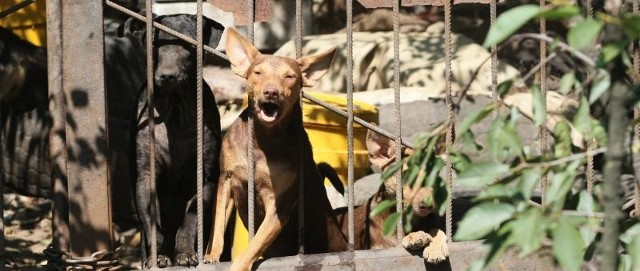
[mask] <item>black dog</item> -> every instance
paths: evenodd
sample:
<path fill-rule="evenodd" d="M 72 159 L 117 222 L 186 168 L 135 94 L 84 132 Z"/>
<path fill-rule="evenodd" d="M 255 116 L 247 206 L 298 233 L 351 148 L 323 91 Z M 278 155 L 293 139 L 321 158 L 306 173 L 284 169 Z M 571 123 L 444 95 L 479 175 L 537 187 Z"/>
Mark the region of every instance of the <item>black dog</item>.
<path fill-rule="evenodd" d="M 136 171 L 136 204 L 145 232 L 147 247 L 150 241 L 150 228 L 153 221 L 151 210 L 149 147 L 153 147 L 155 151 L 157 202 L 156 200 L 158 257 L 157 266 L 162 267 L 171 265 L 172 255 L 175 265 L 191 266 L 199 264 L 194 248 L 197 228 L 196 213 L 196 174 L 197 134 L 196 97 L 197 93 L 196 68 L 196 47 L 155 28 L 154 38 L 154 94 L 155 146 L 149 146 L 148 104 L 146 88 L 142 93 L 138 101 L 135 135 Z M 204 221 L 210 222 L 213 192 L 219 175 L 220 119 L 213 94 L 207 85 L 203 82 L 204 186 Z M 195 15 L 179 14 L 155 17 L 154 21 L 196 39 L 196 19 Z M 132 35 L 138 39 L 143 49 L 146 44 L 146 24 L 130 17 L 121 27 L 121 33 Z M 224 29 L 222 25 L 212 20 L 204 18 L 203 36 L 206 44 L 215 48 Z M 205 225 L 205 232 L 211 227 Z"/>

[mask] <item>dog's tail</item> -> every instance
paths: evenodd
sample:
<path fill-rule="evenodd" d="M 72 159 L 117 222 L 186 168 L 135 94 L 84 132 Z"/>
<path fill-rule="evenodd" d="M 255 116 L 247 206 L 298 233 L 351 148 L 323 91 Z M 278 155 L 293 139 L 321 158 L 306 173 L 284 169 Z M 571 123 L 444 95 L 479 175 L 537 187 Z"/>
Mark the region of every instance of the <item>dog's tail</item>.
<path fill-rule="evenodd" d="M 334 168 L 332 166 L 325 162 L 321 162 L 317 164 L 317 168 L 319 173 L 323 179 L 325 178 L 329 179 L 330 182 L 334 187 L 340 194 L 344 195 L 345 189 L 343 184 Z"/>

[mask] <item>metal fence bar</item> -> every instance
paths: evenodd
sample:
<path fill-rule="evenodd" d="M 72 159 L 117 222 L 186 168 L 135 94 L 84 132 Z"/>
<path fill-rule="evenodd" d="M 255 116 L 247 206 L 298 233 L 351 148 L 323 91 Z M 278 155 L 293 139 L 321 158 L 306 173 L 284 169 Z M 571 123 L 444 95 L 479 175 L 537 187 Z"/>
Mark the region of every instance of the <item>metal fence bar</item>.
<path fill-rule="evenodd" d="M 197 89 L 197 170 L 196 174 L 197 192 L 197 254 L 199 265 L 203 265 L 203 246 L 204 240 L 203 225 L 203 187 L 204 183 L 203 178 L 203 147 L 204 143 L 203 128 L 203 48 L 203 4 L 202 0 L 197 0 L 196 5 L 196 33 L 197 47 L 196 45 L 197 71 L 196 83 Z"/>
<path fill-rule="evenodd" d="M 197 41 L 190 37 L 172 29 L 165 26 L 157 22 L 153 22 L 153 27 L 157 28 L 186 42 L 192 45 L 197 46 Z M 141 21 L 146 22 L 145 16 L 134 12 L 116 3 L 111 0 L 106 0 L 105 4 L 131 17 Z M 208 45 L 204 45 L 204 51 L 211 53 L 225 60 L 228 60 L 227 56 L 223 53 L 216 50 Z"/>
<path fill-rule="evenodd" d="M 305 179 L 304 172 L 304 163 L 301 163 L 299 171 L 300 179 L 298 190 L 298 196 L 299 200 L 298 209 L 298 253 L 303 255 L 305 246 L 304 234 L 305 230 L 304 198 Z M 295 40 L 296 54 L 296 60 L 302 57 L 303 26 L 302 13 L 302 0 L 296 0 L 296 7 L 295 16 L 296 26 L 295 30 L 296 34 Z M 303 144 L 300 149 L 300 161 L 304 161 L 305 152 Z M 302 109 L 303 105 L 302 98 L 302 90 L 299 97 L 299 105 Z M 299 128 L 303 130 L 301 134 L 304 134 L 304 125 Z"/>
<path fill-rule="evenodd" d="M 495 104 L 500 100 L 499 94 L 497 91 L 497 77 L 498 73 L 497 68 L 498 61 L 497 52 L 497 45 L 493 44 L 490 49 L 491 55 L 491 86 L 492 100 Z M 491 0 L 490 5 L 490 21 L 491 27 L 495 25 L 497 14 L 497 0 Z M 492 118 L 495 119 L 498 113 L 497 109 L 492 109 Z"/>
<path fill-rule="evenodd" d="M 447 155 L 445 159 L 445 173 L 447 185 L 450 191 L 453 191 L 453 169 L 452 162 L 448 155 L 453 144 L 453 122 L 454 120 L 451 87 L 451 56 L 452 52 L 451 43 L 451 0 L 445 0 L 444 4 L 445 14 L 444 22 L 445 24 L 445 29 L 444 33 L 445 37 L 445 42 L 444 46 L 445 50 L 445 77 L 446 81 L 445 92 L 445 99 L 447 111 L 447 120 L 449 124 L 447 128 L 446 137 L 446 151 Z M 448 237 L 448 241 L 451 242 L 452 238 L 452 221 L 453 211 L 452 200 L 451 197 L 447 203 L 446 216 L 446 234 Z"/>
<path fill-rule="evenodd" d="M 637 43 L 633 43 L 633 62 L 635 75 L 634 76 L 636 83 L 640 80 L 640 42 L 635 42 Z M 634 198 L 635 202 L 634 207 L 634 217 L 640 217 L 640 176 L 635 175 L 635 194 Z M 640 13 L 640 3 L 637 1 L 633 1 L 633 13 L 637 15 Z M 636 106 L 634 109 L 634 119 L 640 119 L 640 107 Z M 640 139 L 640 125 L 636 125 L 634 130 L 636 139 Z M 636 153 L 632 153 L 632 155 L 640 155 Z"/>
<path fill-rule="evenodd" d="M 346 5 L 347 11 L 346 16 L 347 38 L 346 42 L 347 52 L 347 134 L 348 140 L 347 144 L 348 158 L 348 198 L 348 247 L 350 251 L 354 249 L 355 238 L 354 217 L 354 166 L 353 161 L 354 157 L 353 126 L 354 119 L 353 112 L 353 0 L 347 0 Z"/>
<path fill-rule="evenodd" d="M 546 63 L 540 66 L 540 89 L 544 107 L 546 112 L 546 94 L 547 86 L 546 88 L 547 71 L 546 67 L 547 47 L 546 42 L 541 39 L 539 43 L 540 51 L 540 63 Z M 539 128 L 540 142 L 540 151 L 541 155 L 547 152 L 548 146 L 548 134 L 546 128 L 547 122 L 545 118 L 538 128 Z M 543 175 L 541 179 L 541 201 L 543 204 L 545 200 L 544 196 L 547 186 L 548 176 Z M 539 26 L 540 30 L 540 34 L 544 36 L 546 35 L 546 19 L 540 17 Z M 540 0 L 539 3 L 540 9 L 544 9 L 546 4 L 544 0 Z"/>
<path fill-rule="evenodd" d="M 393 64 L 394 70 L 394 83 L 393 87 L 394 91 L 394 102 L 395 128 L 395 137 L 396 145 L 401 146 L 402 139 L 401 134 L 401 118 L 400 85 L 400 62 L 399 49 L 400 51 L 399 41 L 400 37 L 399 32 L 400 27 L 399 18 L 400 0 L 394 0 L 392 4 L 393 14 L 393 44 L 394 60 Z M 395 174 L 396 182 L 396 212 L 401 214 L 403 210 L 403 193 L 402 170 L 398 170 Z M 397 240 L 400 242 L 404 236 L 404 226 L 403 219 L 398 219 L 396 227 Z M 402 163 L 402 148 L 397 146 L 395 156 L 397 162 Z"/>
<path fill-rule="evenodd" d="M 303 93 L 303 97 L 308 100 L 329 110 L 345 118 L 348 118 L 348 113 L 330 104 L 307 93 Z M 390 139 L 395 140 L 395 135 L 392 133 L 375 125 L 371 124 L 364 120 L 354 115 L 354 122 L 366 128 L 386 137 Z M 413 149 L 415 149 L 415 145 L 413 143 L 403 140 L 402 143 L 403 146 Z"/>
<path fill-rule="evenodd" d="M 146 10 L 145 14 L 146 30 L 146 43 L 147 93 L 148 109 L 149 141 L 149 161 L 150 181 L 149 185 L 150 191 L 150 212 L 152 219 L 150 227 L 150 240 L 146 240 L 150 243 L 150 255 L 149 260 L 150 268 L 156 267 L 157 261 L 157 231 L 156 227 L 158 219 L 156 204 L 157 204 L 156 186 L 155 149 L 155 137 L 154 98 L 153 63 L 153 25 L 152 0 L 146 0 Z"/>
<path fill-rule="evenodd" d="M 592 131 L 588 131 L 588 134 L 586 135 L 587 153 L 586 178 L 587 192 L 592 195 L 595 180 L 594 158 L 593 150 L 597 147 L 597 143 L 593 136 Z M 585 4 L 586 12 L 586 18 L 593 18 L 593 11 L 592 0 L 587 0 Z"/>
<path fill-rule="evenodd" d="M 248 159 L 248 226 L 249 241 L 255 236 L 255 216 L 254 212 L 255 200 L 255 176 L 253 143 L 254 135 L 254 123 L 253 114 L 248 114 L 248 130 L 247 128 L 248 139 L 247 153 Z M 248 23 L 247 22 L 248 39 L 252 44 L 254 41 L 254 13 L 255 11 L 254 0 L 247 0 L 247 15 Z"/>

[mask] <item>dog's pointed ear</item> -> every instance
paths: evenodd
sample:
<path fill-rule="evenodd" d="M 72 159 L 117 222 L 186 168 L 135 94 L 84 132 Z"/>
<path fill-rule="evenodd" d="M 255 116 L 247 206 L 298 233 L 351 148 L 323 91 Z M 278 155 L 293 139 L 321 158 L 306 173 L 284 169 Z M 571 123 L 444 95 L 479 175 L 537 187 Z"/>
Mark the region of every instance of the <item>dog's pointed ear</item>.
<path fill-rule="evenodd" d="M 216 21 L 206 17 L 203 17 L 204 23 L 203 31 L 204 41 L 206 45 L 215 49 L 218 45 L 225 27 Z"/>
<path fill-rule="evenodd" d="M 231 64 L 232 71 L 238 75 L 247 78 L 247 71 L 253 61 L 261 55 L 259 51 L 246 39 L 239 34 L 234 28 L 227 28 L 226 52 L 228 57 Z"/>
<path fill-rule="evenodd" d="M 375 132 L 370 130 L 367 131 L 366 144 L 370 161 L 373 165 L 382 170 L 390 163 L 395 160 L 395 148 L 396 146 L 395 141 L 391 140 L 386 137 Z"/>
<path fill-rule="evenodd" d="M 325 75 L 331 65 L 333 61 L 336 50 L 337 48 L 333 47 L 322 53 L 315 55 L 308 56 L 304 56 L 297 60 L 300 66 L 303 76 L 303 85 L 306 87 L 311 87 L 315 86 L 317 82 L 321 77 Z"/>

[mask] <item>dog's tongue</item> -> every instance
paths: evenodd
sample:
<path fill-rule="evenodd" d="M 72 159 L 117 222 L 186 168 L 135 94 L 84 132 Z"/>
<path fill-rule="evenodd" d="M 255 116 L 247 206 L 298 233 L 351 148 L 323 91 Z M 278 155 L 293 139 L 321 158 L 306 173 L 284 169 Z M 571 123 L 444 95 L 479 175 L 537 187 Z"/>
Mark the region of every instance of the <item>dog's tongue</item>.
<path fill-rule="evenodd" d="M 261 119 L 266 122 L 274 122 L 277 116 L 277 111 L 269 112 L 264 111 L 266 110 L 260 110 L 259 114 Z"/>

